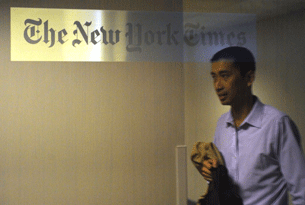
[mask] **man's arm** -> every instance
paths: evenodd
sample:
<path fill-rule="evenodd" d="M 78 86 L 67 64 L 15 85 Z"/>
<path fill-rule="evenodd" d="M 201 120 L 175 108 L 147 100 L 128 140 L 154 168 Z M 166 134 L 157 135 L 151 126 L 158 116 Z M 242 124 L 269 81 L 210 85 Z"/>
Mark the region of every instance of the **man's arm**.
<path fill-rule="evenodd" d="M 286 115 L 285 117 L 281 118 L 279 124 L 278 137 L 278 158 L 282 173 L 287 183 L 288 189 L 293 198 L 293 204 L 298 205 L 305 204 L 305 159 L 304 154 L 301 147 L 300 140 L 300 136 L 296 126 Z"/>

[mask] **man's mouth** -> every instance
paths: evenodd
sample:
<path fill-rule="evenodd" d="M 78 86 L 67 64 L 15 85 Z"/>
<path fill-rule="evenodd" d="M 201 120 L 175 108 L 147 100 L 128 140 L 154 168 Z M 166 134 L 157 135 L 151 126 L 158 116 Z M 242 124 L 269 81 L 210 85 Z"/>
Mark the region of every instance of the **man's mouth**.
<path fill-rule="evenodd" d="M 226 98 L 227 94 L 225 93 L 223 94 L 218 94 L 220 100 L 224 100 Z"/>

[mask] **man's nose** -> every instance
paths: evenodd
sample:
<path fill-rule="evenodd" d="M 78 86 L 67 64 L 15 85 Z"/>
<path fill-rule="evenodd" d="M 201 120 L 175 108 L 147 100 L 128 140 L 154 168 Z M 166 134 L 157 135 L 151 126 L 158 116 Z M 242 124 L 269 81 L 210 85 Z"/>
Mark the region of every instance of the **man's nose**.
<path fill-rule="evenodd" d="M 223 89 L 223 84 L 220 79 L 215 79 L 214 86 L 216 91 L 219 91 Z"/>

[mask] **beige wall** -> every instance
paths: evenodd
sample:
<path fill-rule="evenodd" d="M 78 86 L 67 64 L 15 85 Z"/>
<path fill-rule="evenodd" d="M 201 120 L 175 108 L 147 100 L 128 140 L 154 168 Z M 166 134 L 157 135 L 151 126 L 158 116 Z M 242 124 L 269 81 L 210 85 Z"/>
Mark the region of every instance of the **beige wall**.
<path fill-rule="evenodd" d="M 128 1 L 19 1 L 1 2 L 1 19 L 0 94 L 1 98 L 0 103 L 0 204 L 21 205 L 48 204 L 52 205 L 127 204 L 176 204 L 175 147 L 184 143 L 184 126 L 183 63 L 154 63 L 150 62 L 124 63 L 20 62 L 10 62 L 9 6 L 106 9 L 141 10 L 178 10 L 174 3 L 169 1 Z"/>

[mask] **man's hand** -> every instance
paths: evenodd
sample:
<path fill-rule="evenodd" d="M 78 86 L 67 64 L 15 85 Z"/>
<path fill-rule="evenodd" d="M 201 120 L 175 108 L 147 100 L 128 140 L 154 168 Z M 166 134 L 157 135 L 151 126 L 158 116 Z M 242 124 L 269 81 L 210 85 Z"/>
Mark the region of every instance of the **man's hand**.
<path fill-rule="evenodd" d="M 201 173 L 205 180 L 210 181 L 212 181 L 211 170 L 213 168 L 217 168 L 218 166 L 218 161 L 215 159 L 208 159 L 203 162 L 203 166 L 201 171 L 202 171 Z"/>

